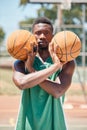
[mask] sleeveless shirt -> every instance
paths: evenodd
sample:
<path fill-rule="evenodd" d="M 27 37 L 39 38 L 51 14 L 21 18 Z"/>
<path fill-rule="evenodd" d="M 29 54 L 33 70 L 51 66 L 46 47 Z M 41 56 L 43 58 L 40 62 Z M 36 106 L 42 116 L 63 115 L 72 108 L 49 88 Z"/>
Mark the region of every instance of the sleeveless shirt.
<path fill-rule="evenodd" d="M 64 119 L 63 105 L 62 98 L 63 96 L 57 99 L 53 97 L 53 96 L 49 94 L 45 91 L 38 85 L 34 86 L 34 87 L 23 90 L 22 89 L 21 101 L 18 116 L 16 127 L 16 130 L 66 130 L 65 117 Z M 38 71 L 49 67 L 49 66 L 53 64 L 51 57 L 49 57 L 43 65 L 42 61 L 37 57 L 35 57 L 34 63 L 33 67 Z M 54 81 L 60 72 L 60 70 L 59 69 L 56 73 L 52 74 L 49 78 L 50 79 L 53 81 Z"/>

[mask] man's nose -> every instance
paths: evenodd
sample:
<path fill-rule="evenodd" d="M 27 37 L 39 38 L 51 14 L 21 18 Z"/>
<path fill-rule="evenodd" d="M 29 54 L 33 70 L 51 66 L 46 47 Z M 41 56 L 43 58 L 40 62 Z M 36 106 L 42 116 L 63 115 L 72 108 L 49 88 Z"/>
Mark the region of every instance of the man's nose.
<path fill-rule="evenodd" d="M 45 34 L 43 33 L 41 33 L 40 38 L 46 38 Z"/>

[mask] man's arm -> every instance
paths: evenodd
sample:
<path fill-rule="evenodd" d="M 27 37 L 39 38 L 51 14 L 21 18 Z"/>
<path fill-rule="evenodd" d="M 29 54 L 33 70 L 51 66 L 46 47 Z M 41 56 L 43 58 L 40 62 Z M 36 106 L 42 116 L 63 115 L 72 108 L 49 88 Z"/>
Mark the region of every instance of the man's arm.
<path fill-rule="evenodd" d="M 22 61 L 16 61 L 13 66 L 13 80 L 16 86 L 17 86 L 21 89 L 24 89 L 34 87 L 36 85 L 41 83 L 42 82 L 55 72 L 59 69 L 61 68 L 61 63 L 59 62 L 54 64 L 48 68 L 40 71 L 34 72 L 27 74 L 25 74 L 25 63 Z"/>
<path fill-rule="evenodd" d="M 52 95 L 56 98 L 57 98 L 63 95 L 69 87 L 71 84 L 73 73 L 74 73 L 75 65 L 74 61 L 69 61 L 71 62 L 66 63 L 63 67 L 62 71 L 59 76 L 59 80 L 57 77 L 56 81 L 53 82 L 53 81 L 48 80 L 48 79 L 39 84 L 41 87 L 43 89 L 47 92 Z"/>

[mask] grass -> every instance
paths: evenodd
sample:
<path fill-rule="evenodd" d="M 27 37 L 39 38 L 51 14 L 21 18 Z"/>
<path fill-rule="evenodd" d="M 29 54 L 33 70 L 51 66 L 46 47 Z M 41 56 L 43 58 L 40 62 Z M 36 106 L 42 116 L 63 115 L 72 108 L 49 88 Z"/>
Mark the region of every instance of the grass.
<path fill-rule="evenodd" d="M 11 69 L 1 69 L 0 67 L 0 95 L 4 95 L 2 94 L 6 95 L 4 94 L 11 95 L 16 95 L 20 94 L 20 90 L 16 87 L 12 80 L 12 73 L 13 73 Z M 71 95 L 71 96 L 75 95 L 75 94 L 79 96 L 79 95 L 83 95 L 82 88 L 81 90 L 81 86 L 79 83 L 79 87 L 78 86 L 76 90 L 76 88 L 77 87 L 71 88 L 67 91 L 67 95 Z M 74 80 L 79 79 L 74 75 L 73 79 L 74 78 L 76 78 L 72 80 Z M 79 88 L 79 92 L 78 89 Z M 87 92 L 86 93 L 87 95 Z"/>
<path fill-rule="evenodd" d="M 12 80 L 12 70 L 8 69 L 1 69 L 0 67 L 0 95 L 5 94 L 3 95 L 7 94 L 10 95 L 14 95 L 17 94 L 15 95 L 20 94 L 20 90 L 15 86 Z"/>
<path fill-rule="evenodd" d="M 12 80 L 12 70 L 10 69 L 6 69 L 0 68 L 0 94 L 2 94 L 15 95 L 20 94 L 20 90 L 15 86 Z M 67 93 L 69 95 L 73 95 L 78 94 L 76 95 L 81 95 L 83 94 L 82 89 L 80 83 L 80 82 L 84 83 L 84 81 L 87 85 L 87 67 L 83 68 L 81 67 L 77 67 L 75 70 L 72 81 L 74 83 L 79 83 L 79 88 L 80 88 L 79 92 L 77 88 L 76 90 L 76 87 L 73 88 L 68 90 Z M 0 64 L 4 64 L 9 65 L 9 64 L 11 65 L 14 60 L 12 57 L 0 57 Z M 86 93 L 87 95 L 87 92 Z"/>

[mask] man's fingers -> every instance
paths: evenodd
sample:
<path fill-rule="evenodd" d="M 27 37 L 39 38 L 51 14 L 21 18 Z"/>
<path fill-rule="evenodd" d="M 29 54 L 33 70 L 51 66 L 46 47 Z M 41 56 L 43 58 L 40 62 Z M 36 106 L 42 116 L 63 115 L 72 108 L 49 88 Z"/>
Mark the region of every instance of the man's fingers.
<path fill-rule="evenodd" d="M 49 51 L 50 53 L 54 52 L 54 47 L 52 41 L 49 45 Z"/>
<path fill-rule="evenodd" d="M 24 47 L 24 51 L 25 49 L 27 54 L 29 53 L 29 49 L 28 51 L 27 47 Z"/>

